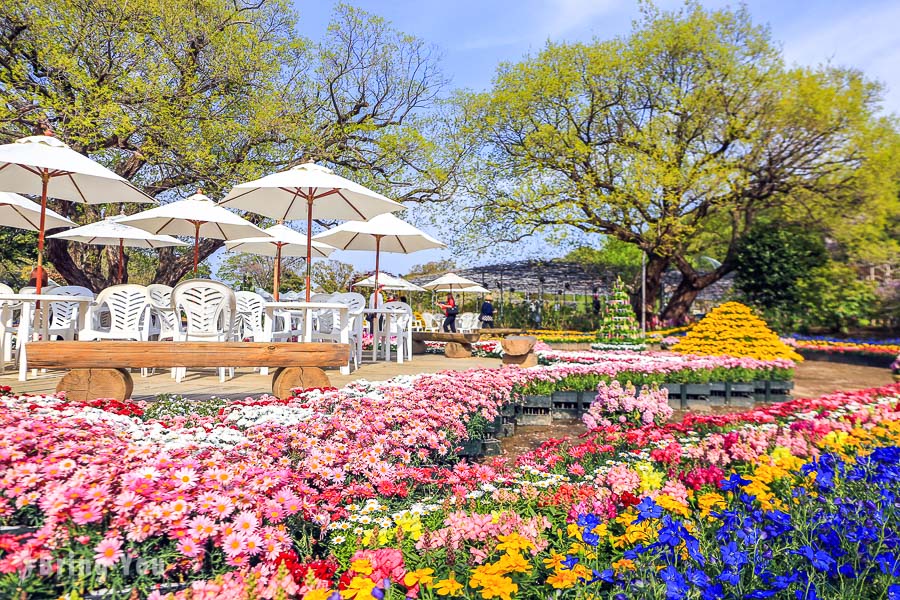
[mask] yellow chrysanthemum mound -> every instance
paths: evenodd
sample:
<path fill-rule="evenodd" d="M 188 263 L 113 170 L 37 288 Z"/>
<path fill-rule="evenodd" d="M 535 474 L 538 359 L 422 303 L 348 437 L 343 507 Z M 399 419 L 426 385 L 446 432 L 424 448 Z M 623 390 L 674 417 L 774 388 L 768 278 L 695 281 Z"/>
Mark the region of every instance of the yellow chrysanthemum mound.
<path fill-rule="evenodd" d="M 673 351 L 684 354 L 745 357 L 762 360 L 787 359 L 799 362 L 804 359 L 790 347 L 782 342 L 760 317 L 755 316 L 747 306 L 736 302 L 727 302 L 715 308 L 698 323 L 690 329 L 680 341 L 672 347 Z"/>

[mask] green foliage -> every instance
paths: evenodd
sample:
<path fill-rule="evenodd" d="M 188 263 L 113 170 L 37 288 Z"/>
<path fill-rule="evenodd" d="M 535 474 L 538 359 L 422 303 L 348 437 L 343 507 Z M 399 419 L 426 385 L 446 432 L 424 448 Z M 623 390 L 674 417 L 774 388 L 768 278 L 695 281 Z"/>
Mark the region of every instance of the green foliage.
<path fill-rule="evenodd" d="M 345 292 L 356 279 L 358 274 L 352 265 L 333 259 L 315 261 L 312 266 L 312 282 L 325 293 Z"/>
<path fill-rule="evenodd" d="M 573 262 L 593 268 L 603 272 L 610 272 L 628 281 L 636 279 L 640 272 L 641 264 L 641 250 L 636 246 L 623 241 L 617 238 L 607 236 L 599 249 L 583 246 L 578 247 L 564 256 L 562 260 Z"/>
<path fill-rule="evenodd" d="M 456 263 L 451 259 L 445 259 L 426 263 L 413 266 L 405 276 L 405 278 L 418 278 L 431 277 L 436 278 L 441 275 L 451 272 L 456 268 Z"/>
<path fill-rule="evenodd" d="M 696 293 L 733 270 L 737 246 L 755 220 L 773 213 L 788 213 L 806 223 L 825 221 L 836 227 L 851 198 L 854 218 L 841 226 L 882 228 L 890 211 L 878 206 L 890 202 L 897 206 L 895 170 L 889 161 L 893 124 L 878 117 L 880 87 L 854 70 L 826 67 L 815 69 L 788 68 L 767 28 L 753 23 L 746 9 L 707 10 L 690 1 L 680 10 L 666 13 L 645 4 L 643 17 L 627 37 L 574 44 L 550 43 L 539 53 L 500 67 L 492 91 L 459 97 L 459 111 L 471 117 L 463 134 L 474 149 L 466 171 L 467 191 L 464 207 L 457 207 L 458 236 L 477 246 L 536 234 L 561 234 L 573 230 L 611 236 L 647 252 L 649 274 L 659 273 L 669 264 L 680 270 L 684 282 L 664 310 L 665 319 L 682 316 Z M 713 247 L 722 265 L 711 271 L 697 271 L 689 258 Z M 651 276 L 648 297 L 657 297 L 660 281 Z"/>
<path fill-rule="evenodd" d="M 36 263 L 37 251 L 37 234 L 29 231 L 5 227 L 0 227 L 0 280 L 15 289 L 22 287 L 27 283 L 31 265 Z"/>
<path fill-rule="evenodd" d="M 825 326 L 837 331 L 846 332 L 849 327 L 865 324 L 865 320 L 874 315 L 878 305 L 874 282 L 860 280 L 855 270 L 848 266 L 834 262 L 830 262 L 813 270 L 797 282 L 797 313 L 801 326 Z"/>
<path fill-rule="evenodd" d="M 739 247 L 736 257 L 736 269 L 735 286 L 746 301 L 764 312 L 767 321 L 782 326 L 796 315 L 800 281 L 812 270 L 822 266 L 829 260 L 821 233 L 798 226 L 787 226 L 772 222 L 761 222 L 755 225 Z"/>
<path fill-rule="evenodd" d="M 199 187 L 216 200 L 233 185 L 308 160 L 319 161 L 397 200 L 445 199 L 452 190 L 453 162 L 447 146 L 429 141 L 434 125 L 424 114 L 445 84 L 434 49 L 421 40 L 396 30 L 386 21 L 345 5 L 336 6 L 331 24 L 318 42 L 297 35 L 297 14 L 286 0 L 245 3 L 228 0 L 148 0 L 139 2 L 62 0 L 7 0 L 0 12 L 0 144 L 50 128 L 77 151 L 87 154 L 164 201 L 193 193 Z M 101 288 L 115 280 L 115 266 L 100 263 L 105 250 L 90 246 L 76 247 L 54 240 L 48 247 L 48 256 L 68 280 Z M 163 248 L 152 280 L 172 284 L 191 269 L 191 253 Z M 66 213 L 80 222 L 99 221 L 99 207 L 88 206 Z M 220 240 L 203 240 L 200 255 L 203 259 L 223 245 Z"/>

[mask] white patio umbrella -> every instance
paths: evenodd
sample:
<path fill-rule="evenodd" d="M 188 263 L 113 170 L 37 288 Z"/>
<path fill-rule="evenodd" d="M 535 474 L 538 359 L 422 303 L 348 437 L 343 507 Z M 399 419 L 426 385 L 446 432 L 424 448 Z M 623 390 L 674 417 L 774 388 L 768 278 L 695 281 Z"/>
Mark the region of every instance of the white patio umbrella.
<path fill-rule="evenodd" d="M 462 288 L 472 288 L 478 286 L 477 282 L 471 280 L 452 273 L 448 273 L 432 281 L 422 285 L 423 288 L 435 291 L 449 291 L 452 293 L 454 286 L 458 292 Z"/>
<path fill-rule="evenodd" d="M 416 285 L 404 279 L 384 273 L 379 273 L 377 278 L 373 275 L 353 284 L 354 287 L 376 287 L 379 285 L 383 285 L 385 289 L 401 291 L 426 291 L 421 287 Z"/>
<path fill-rule="evenodd" d="M 0 224 L 11 227 L 33 231 L 40 231 L 41 205 L 30 200 L 18 194 L 6 192 L 0 192 Z M 63 227 L 75 227 L 76 223 L 49 209 L 45 209 L 45 229 L 51 229 Z"/>
<path fill-rule="evenodd" d="M 408 254 L 423 250 L 447 247 L 443 243 L 390 213 L 376 216 L 365 222 L 355 221 L 344 223 L 315 236 L 315 240 L 321 241 L 343 250 L 375 251 L 375 289 L 378 285 L 380 255 L 381 251 Z"/>
<path fill-rule="evenodd" d="M 187 244 L 171 236 L 153 234 L 141 229 L 121 223 L 122 216 L 117 216 L 49 236 L 54 239 L 63 239 L 88 244 L 110 246 L 118 245 L 118 279 L 120 283 L 124 283 L 124 246 L 150 249 L 171 246 L 187 246 Z"/>
<path fill-rule="evenodd" d="M 194 238 L 194 273 L 196 277 L 199 259 L 199 237 L 224 240 L 233 240 L 250 237 L 270 237 L 264 230 L 235 214 L 220 206 L 199 191 L 186 199 L 165 204 L 155 208 L 122 218 L 118 222 L 133 226 L 155 234 L 179 235 Z"/>
<path fill-rule="evenodd" d="M 464 293 L 489 293 L 489 290 L 479 285 L 474 286 L 466 287 L 458 289 L 459 292 Z"/>
<path fill-rule="evenodd" d="M 226 242 L 226 248 L 230 251 L 266 256 L 275 258 L 275 266 L 273 288 L 273 294 L 276 302 L 279 298 L 281 262 L 282 256 L 295 257 L 306 257 L 310 247 L 315 257 L 326 257 L 336 250 L 331 246 L 314 240 L 310 245 L 306 236 L 282 224 L 277 224 L 264 230 L 270 237 L 261 237 L 245 238 Z"/>
<path fill-rule="evenodd" d="M 74 150 L 52 135 L 26 137 L 9 144 L 0 145 L 0 190 L 22 194 L 41 195 L 41 216 L 38 226 L 38 267 L 36 293 L 40 294 L 42 286 L 43 252 L 46 227 L 46 204 L 49 197 L 70 201 L 95 204 L 115 202 L 156 203 L 154 199 L 145 194 L 119 175 Z"/>
<path fill-rule="evenodd" d="M 331 169 L 312 163 L 306 163 L 288 170 L 235 186 L 222 201 L 221 205 L 257 213 L 281 221 L 306 220 L 308 244 L 312 243 L 312 219 L 366 220 L 380 214 L 400 210 L 403 206 L 380 194 L 336 174 Z M 306 255 L 306 300 L 310 297 L 311 249 Z"/>

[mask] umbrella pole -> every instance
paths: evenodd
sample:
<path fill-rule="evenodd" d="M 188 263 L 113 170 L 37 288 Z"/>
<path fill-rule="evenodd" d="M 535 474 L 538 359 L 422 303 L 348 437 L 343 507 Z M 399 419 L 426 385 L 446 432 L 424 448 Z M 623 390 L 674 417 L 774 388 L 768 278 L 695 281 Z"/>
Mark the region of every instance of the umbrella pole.
<path fill-rule="evenodd" d="M 124 284 L 123 272 L 124 260 L 124 239 L 120 237 L 119 241 L 118 272 L 118 280 L 120 284 Z"/>
<path fill-rule="evenodd" d="M 380 265 L 379 267 L 380 257 L 380 242 L 382 236 L 378 235 L 375 235 L 376 249 L 375 274 L 375 281 L 374 279 L 375 291 L 374 300 L 375 304 L 374 308 L 378 309 L 378 280 Z"/>
<path fill-rule="evenodd" d="M 199 233 L 201 222 L 195 220 L 194 224 L 195 228 L 194 258 L 193 265 L 193 272 L 195 279 L 198 274 L 199 250 Z"/>
<path fill-rule="evenodd" d="M 309 190 L 307 194 L 307 202 L 308 206 L 307 217 L 307 242 L 306 265 L 306 292 L 305 296 L 306 302 L 310 302 L 311 292 L 311 259 L 312 237 L 312 224 L 313 206 L 314 198 L 312 190 Z"/>
<path fill-rule="evenodd" d="M 279 301 L 280 281 L 281 259 L 282 244 L 276 244 L 276 253 L 274 269 L 274 285 L 273 294 L 275 301 Z"/>
<path fill-rule="evenodd" d="M 45 241 L 45 220 L 48 196 L 48 186 L 50 178 L 49 169 L 44 169 L 41 173 L 42 184 L 41 203 L 41 211 L 39 231 L 36 284 L 36 294 L 40 295 L 42 291 L 43 269 L 43 253 Z"/>

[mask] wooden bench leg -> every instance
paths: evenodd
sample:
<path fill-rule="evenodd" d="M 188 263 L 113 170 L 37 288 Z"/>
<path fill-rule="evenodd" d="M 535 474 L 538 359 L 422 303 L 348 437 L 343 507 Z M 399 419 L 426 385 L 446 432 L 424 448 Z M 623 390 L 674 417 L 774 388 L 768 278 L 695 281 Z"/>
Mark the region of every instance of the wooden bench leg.
<path fill-rule="evenodd" d="M 445 356 L 449 358 L 468 358 L 472 356 L 472 348 L 471 344 L 466 344 L 455 342 L 447 342 L 445 348 Z"/>
<path fill-rule="evenodd" d="M 422 355 L 427 353 L 427 344 L 424 340 L 414 339 L 412 341 L 412 355 Z"/>
<path fill-rule="evenodd" d="M 130 373 L 124 369 L 100 368 L 93 368 L 89 369 L 74 369 L 65 374 L 57 385 L 57 392 L 64 391 L 69 399 L 80 401 L 93 400 L 99 398 L 112 398 L 123 400 L 131 398 L 133 390 L 133 380 Z"/>
<path fill-rule="evenodd" d="M 284 367 L 277 369 L 273 375 L 272 382 L 272 390 L 273 394 L 280 399 L 287 399 L 292 397 L 291 390 L 297 388 L 314 388 L 331 387 L 330 379 L 322 369 L 315 367 Z"/>

